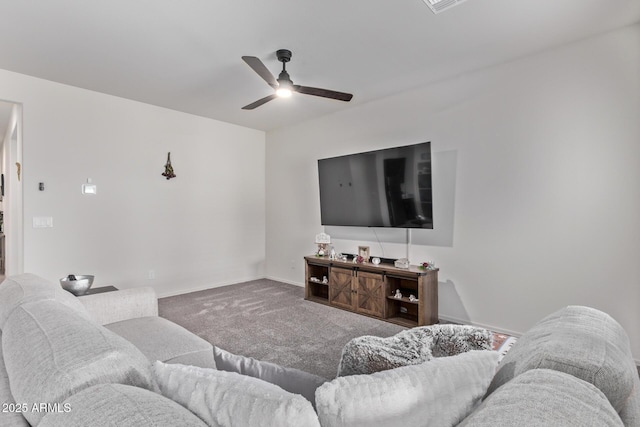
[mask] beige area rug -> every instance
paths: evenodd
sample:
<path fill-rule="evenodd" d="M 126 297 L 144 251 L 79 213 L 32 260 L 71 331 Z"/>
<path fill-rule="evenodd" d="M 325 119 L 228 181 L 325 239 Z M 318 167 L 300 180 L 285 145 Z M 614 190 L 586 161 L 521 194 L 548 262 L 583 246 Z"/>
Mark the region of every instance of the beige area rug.
<path fill-rule="evenodd" d="M 342 349 L 347 342 L 354 338 L 365 335 L 388 337 L 406 329 L 400 326 L 335 308 L 304 300 L 304 288 L 264 279 L 166 298 L 159 299 L 160 315 L 184 327 L 213 344 L 233 353 L 253 357 L 257 359 L 303 370 L 330 379 L 335 378 Z"/>

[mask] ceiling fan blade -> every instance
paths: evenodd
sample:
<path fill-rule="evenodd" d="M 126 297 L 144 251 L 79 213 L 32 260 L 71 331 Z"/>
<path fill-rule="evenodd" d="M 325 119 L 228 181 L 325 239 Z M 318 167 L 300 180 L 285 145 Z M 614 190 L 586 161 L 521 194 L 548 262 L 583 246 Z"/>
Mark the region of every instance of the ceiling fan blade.
<path fill-rule="evenodd" d="M 252 110 L 278 97 L 277 96 L 276 94 L 272 94 L 245 106 L 241 109 L 248 110 Z"/>
<path fill-rule="evenodd" d="M 324 89 L 305 86 L 294 85 L 294 90 L 299 93 L 339 100 L 347 102 L 351 100 L 353 96 L 352 94 Z"/>
<path fill-rule="evenodd" d="M 259 58 L 251 56 L 242 56 L 242 59 L 263 79 L 274 89 L 278 87 L 278 84 L 276 79 Z"/>

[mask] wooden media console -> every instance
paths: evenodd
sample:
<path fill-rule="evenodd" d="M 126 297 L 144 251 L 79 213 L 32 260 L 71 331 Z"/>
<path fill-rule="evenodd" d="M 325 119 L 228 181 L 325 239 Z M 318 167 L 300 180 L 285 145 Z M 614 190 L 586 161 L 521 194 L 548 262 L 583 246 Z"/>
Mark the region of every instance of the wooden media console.
<path fill-rule="evenodd" d="M 438 269 L 428 270 L 413 265 L 406 269 L 398 268 L 391 264 L 356 263 L 334 260 L 319 256 L 305 256 L 305 299 L 311 301 L 351 311 L 408 327 L 422 326 L 438 323 Z M 398 299 L 394 295 L 398 289 L 404 297 Z M 418 300 L 410 302 L 409 295 L 414 295 Z"/>

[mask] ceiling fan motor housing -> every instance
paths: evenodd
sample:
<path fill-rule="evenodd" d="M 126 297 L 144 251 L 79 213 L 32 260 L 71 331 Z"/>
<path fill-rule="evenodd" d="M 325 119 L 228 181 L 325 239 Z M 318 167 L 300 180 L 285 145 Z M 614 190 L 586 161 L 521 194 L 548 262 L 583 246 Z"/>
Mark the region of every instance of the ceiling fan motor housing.
<path fill-rule="evenodd" d="M 291 59 L 292 53 L 290 50 L 284 49 L 278 49 L 276 53 L 278 61 L 285 63 L 290 61 Z"/>

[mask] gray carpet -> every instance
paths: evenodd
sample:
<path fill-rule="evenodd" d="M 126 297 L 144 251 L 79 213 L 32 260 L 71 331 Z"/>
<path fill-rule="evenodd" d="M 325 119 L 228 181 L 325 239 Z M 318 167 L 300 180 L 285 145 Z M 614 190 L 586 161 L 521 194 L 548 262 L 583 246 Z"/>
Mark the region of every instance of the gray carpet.
<path fill-rule="evenodd" d="M 342 348 L 351 339 L 364 335 L 387 337 L 406 329 L 393 324 L 304 300 L 304 288 L 265 279 L 159 299 L 159 311 L 160 315 L 184 327 L 213 344 L 233 353 L 300 369 L 330 379 L 335 377 Z"/>

